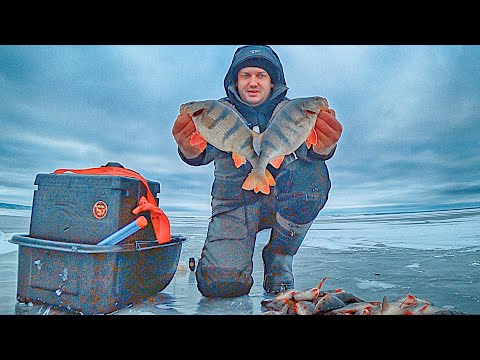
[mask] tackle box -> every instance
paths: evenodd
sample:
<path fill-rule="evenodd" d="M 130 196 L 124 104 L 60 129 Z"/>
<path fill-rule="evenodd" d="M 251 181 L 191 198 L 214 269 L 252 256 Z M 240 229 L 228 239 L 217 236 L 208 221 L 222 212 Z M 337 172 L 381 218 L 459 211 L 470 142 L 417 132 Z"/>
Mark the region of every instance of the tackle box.
<path fill-rule="evenodd" d="M 123 245 L 101 246 L 80 243 L 64 242 L 33 238 L 27 235 L 13 235 L 9 242 L 19 245 L 18 256 L 17 301 L 24 303 L 43 303 L 86 314 L 107 314 L 113 312 L 147 296 L 154 295 L 167 287 L 176 272 L 183 242 L 187 237 L 172 234 L 170 243 L 159 244 L 154 240 L 129 243 Z"/>
<path fill-rule="evenodd" d="M 29 236 L 33 238 L 72 243 L 96 244 L 113 233 L 136 219 L 140 214 L 148 219 L 148 226 L 130 236 L 121 243 L 132 243 L 143 240 L 151 240 L 156 238 L 153 226 L 150 220 L 150 212 L 146 211 L 135 215 L 131 211 L 138 206 L 139 198 L 146 195 L 147 189 L 139 179 L 123 176 L 74 174 L 64 173 L 60 174 L 53 173 L 49 174 L 37 174 L 34 183 L 38 187 L 34 191 L 30 225 Z M 147 180 L 148 186 L 158 205 L 159 201 L 160 183 L 155 181 Z"/>

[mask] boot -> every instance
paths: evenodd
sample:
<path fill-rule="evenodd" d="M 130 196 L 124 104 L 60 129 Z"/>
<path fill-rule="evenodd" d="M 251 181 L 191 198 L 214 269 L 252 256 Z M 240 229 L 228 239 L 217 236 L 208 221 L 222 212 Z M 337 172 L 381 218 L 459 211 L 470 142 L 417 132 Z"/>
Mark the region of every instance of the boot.
<path fill-rule="evenodd" d="M 263 284 L 264 290 L 268 293 L 277 293 L 294 288 L 294 277 L 292 268 L 293 262 L 293 258 L 304 239 L 313 221 L 306 224 L 296 224 L 284 218 L 278 212 L 276 215 L 276 221 L 272 228 L 270 239 L 268 243 L 262 251 L 262 257 L 264 264 L 264 280 Z"/>
<path fill-rule="evenodd" d="M 270 254 L 266 251 L 267 247 L 266 246 L 262 252 L 262 258 L 264 262 L 264 279 L 263 286 L 265 291 L 270 294 L 276 294 L 288 290 L 293 289 L 294 285 L 294 278 L 292 269 L 293 259 L 293 255 L 274 254 Z"/>

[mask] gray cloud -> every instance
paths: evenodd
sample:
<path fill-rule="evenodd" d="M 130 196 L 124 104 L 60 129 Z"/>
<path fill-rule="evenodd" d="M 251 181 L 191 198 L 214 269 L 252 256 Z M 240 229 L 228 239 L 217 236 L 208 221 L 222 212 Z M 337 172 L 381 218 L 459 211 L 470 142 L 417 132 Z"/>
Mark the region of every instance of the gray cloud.
<path fill-rule="evenodd" d="M 213 166 L 191 167 L 180 161 L 171 131 L 180 104 L 186 101 L 224 97 L 223 79 L 237 45 L 207 46 L 122 46 L 0 46 L 0 202 L 31 205 L 34 176 L 63 167 L 78 168 L 96 167 L 110 161 L 117 161 L 161 183 L 161 205 L 172 211 L 209 212 Z M 479 179 L 480 157 L 477 150 L 480 132 L 480 46 L 324 46 L 272 45 L 283 61 L 290 97 L 317 95 L 326 96 L 345 129 L 335 156 L 328 161 L 333 188 L 325 210 L 374 206 L 438 206 L 455 203 L 480 203 Z"/>

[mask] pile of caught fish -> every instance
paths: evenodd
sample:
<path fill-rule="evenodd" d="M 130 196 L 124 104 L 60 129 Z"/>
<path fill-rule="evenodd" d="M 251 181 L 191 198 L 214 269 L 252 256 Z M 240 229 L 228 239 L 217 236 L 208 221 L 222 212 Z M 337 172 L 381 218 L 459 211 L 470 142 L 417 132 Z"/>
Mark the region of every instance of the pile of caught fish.
<path fill-rule="evenodd" d="M 313 288 L 301 291 L 297 290 L 290 290 L 282 292 L 273 298 L 264 300 L 261 303 L 263 312 L 262 315 L 468 315 L 457 310 L 438 307 L 428 300 L 418 298 L 410 294 L 389 303 L 385 295 L 382 301 L 366 301 L 352 294 L 341 289 L 323 291 L 321 288 L 326 279 L 324 277 L 317 286 Z"/>
<path fill-rule="evenodd" d="M 234 107 L 217 100 L 194 101 L 180 105 L 180 114 L 187 114 L 191 116 L 197 130 L 192 136 L 189 142 L 193 145 L 199 145 L 203 151 L 208 143 L 225 152 L 231 152 L 234 163 L 237 168 L 249 161 L 252 166 L 252 170 L 242 185 L 243 189 L 270 194 L 270 187 L 276 184 L 273 177 L 266 167 L 269 163 L 278 170 L 285 156 L 296 151 L 304 142 L 308 148 L 317 144 L 317 135 L 314 128 L 318 114 L 321 110 L 328 111 L 329 105 L 325 98 L 317 96 L 309 97 L 292 99 L 274 113 L 266 130 L 259 134 L 248 127 L 245 119 Z"/>

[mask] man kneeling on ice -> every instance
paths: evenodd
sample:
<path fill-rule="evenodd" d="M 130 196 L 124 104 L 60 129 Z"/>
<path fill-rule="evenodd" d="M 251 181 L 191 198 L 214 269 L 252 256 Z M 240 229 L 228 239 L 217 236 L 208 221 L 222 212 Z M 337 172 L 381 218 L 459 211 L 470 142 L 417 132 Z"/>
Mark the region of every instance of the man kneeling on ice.
<path fill-rule="evenodd" d="M 315 142 L 307 147 L 305 142 L 291 153 L 285 155 L 278 168 L 269 164 L 266 169 L 274 178 L 268 191 L 247 190 L 242 185 L 252 170 L 250 161 L 239 166 L 232 158 L 232 154 L 219 149 L 207 142 L 200 146 L 198 141 L 192 145 L 191 138 L 197 131 L 191 115 L 183 113 L 176 118 L 172 130 L 178 149 L 179 156 L 186 163 L 193 166 L 207 165 L 214 160 L 214 182 L 212 186 L 212 214 L 206 238 L 196 272 L 197 287 L 204 297 L 234 297 L 248 294 L 253 284 L 253 255 L 257 233 L 265 229 L 271 229 L 270 239 L 263 249 L 264 275 L 263 289 L 268 293 L 275 293 L 294 288 L 294 276 L 292 270 L 293 259 L 314 220 L 327 201 L 331 185 L 325 161 L 333 156 L 343 129 L 333 109 L 319 111 L 314 122 Z M 280 59 L 270 46 L 240 46 L 236 51 L 224 80 L 224 86 L 227 96 L 218 101 L 236 109 L 242 116 L 248 127 L 262 133 L 267 129 L 273 116 L 292 99 L 286 98 L 287 88 Z M 281 144 L 262 142 L 262 149 Z"/>

